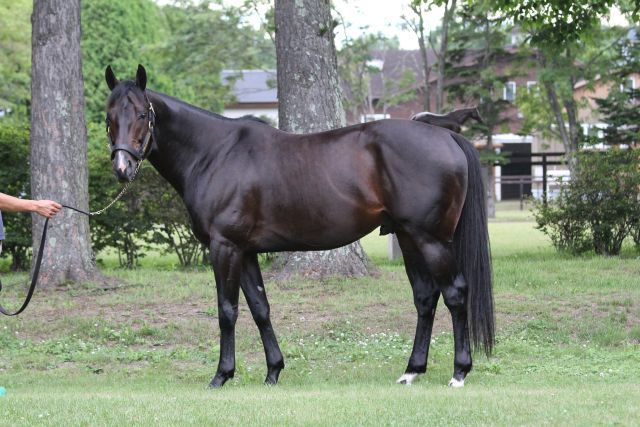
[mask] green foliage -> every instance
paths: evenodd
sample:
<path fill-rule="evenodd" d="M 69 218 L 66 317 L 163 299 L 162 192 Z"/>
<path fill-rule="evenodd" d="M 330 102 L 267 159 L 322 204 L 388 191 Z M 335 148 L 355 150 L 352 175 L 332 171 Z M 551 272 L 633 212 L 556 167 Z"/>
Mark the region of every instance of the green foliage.
<path fill-rule="evenodd" d="M 523 124 L 520 134 L 540 133 L 545 139 L 563 140 L 558 123 L 558 115 L 562 120 L 562 126 L 566 128 L 572 126 L 575 146 L 567 147 L 571 150 L 579 148 L 581 130 L 576 120 L 570 120 L 570 114 L 574 117 L 578 110 L 588 108 L 588 99 L 576 100 L 574 93 L 575 82 L 583 82 L 587 88 L 605 84 L 618 75 L 619 64 L 626 62 L 621 55 L 621 41 L 626 33 L 624 29 L 595 27 L 590 30 L 591 37 L 585 37 L 572 43 L 565 44 L 562 51 L 553 52 L 546 50 L 539 51 L 537 64 L 530 63 L 530 67 L 537 67 L 537 85 L 518 92 L 518 106 L 523 116 Z M 558 104 L 554 107 L 553 96 L 557 98 Z"/>
<path fill-rule="evenodd" d="M 341 50 L 337 53 L 339 66 L 338 70 L 344 91 L 343 102 L 345 110 L 351 115 L 352 119 L 358 121 L 361 114 L 374 114 L 376 107 L 385 110 L 389 107 L 413 100 L 416 96 L 415 85 L 415 76 L 412 71 L 395 67 L 404 67 L 404 64 L 394 64 L 389 61 L 384 61 L 387 51 L 398 49 L 398 39 L 389 39 L 381 33 L 367 34 L 357 38 L 347 40 Z M 372 82 L 375 78 L 382 81 L 382 93 L 372 94 Z M 374 57 L 383 59 L 384 63 L 382 70 L 372 63 Z"/>
<path fill-rule="evenodd" d="M 347 40 L 342 49 L 337 53 L 339 66 L 338 70 L 341 81 L 344 86 L 344 91 L 343 102 L 345 111 L 350 112 L 355 118 L 359 115 L 363 109 L 371 109 L 367 104 L 369 91 L 370 79 L 370 68 L 367 63 L 372 59 L 372 52 L 376 43 L 378 42 L 379 35 L 369 34 L 358 38 Z"/>
<path fill-rule="evenodd" d="M 611 85 L 611 89 L 606 99 L 595 99 L 603 121 L 608 124 L 601 135 L 593 134 L 585 138 L 584 145 L 604 144 L 609 149 L 601 153 L 585 152 L 576 157 L 576 166 L 571 182 L 561 190 L 559 199 L 547 205 L 539 204 L 536 215 L 539 227 L 549 235 L 557 248 L 580 254 L 591 249 L 603 254 L 618 254 L 625 238 L 630 235 L 640 249 L 640 155 L 637 150 L 623 149 L 637 146 L 640 139 L 638 124 L 640 120 L 638 109 L 638 92 L 625 87 L 626 79 L 638 69 L 638 46 L 627 41 L 614 44 L 613 54 L 617 59 L 612 64 L 608 82 L 603 78 L 598 82 Z"/>
<path fill-rule="evenodd" d="M 505 49 L 509 27 L 503 25 L 492 18 L 485 1 L 464 5 L 458 10 L 463 22 L 452 25 L 449 61 L 447 65 L 447 75 L 453 82 L 447 87 L 450 97 L 455 98 L 465 105 L 476 104 L 484 123 L 470 123 L 469 136 L 479 136 L 487 142 L 487 152 L 482 158 L 493 163 L 495 159 L 494 149 L 491 145 L 493 134 L 508 123 L 505 113 L 514 104 L 503 99 L 503 90 L 507 81 L 511 80 L 520 73 L 520 56 Z M 510 66 L 502 67 L 506 63 Z"/>
<path fill-rule="evenodd" d="M 581 130 L 578 120 L 578 112 L 586 102 L 574 99 L 574 91 L 576 83 L 586 81 L 588 84 L 609 74 L 612 63 L 612 54 L 616 38 L 620 38 L 620 30 L 616 28 L 607 28 L 602 25 L 602 20 L 609 12 L 614 2 L 610 0 L 592 0 L 581 2 L 568 2 L 560 0 L 535 0 L 524 2 L 508 0 L 489 0 L 498 16 L 515 23 L 527 37 L 526 45 L 535 49 L 535 55 L 537 62 L 537 79 L 540 87 L 531 94 L 522 94 L 519 99 L 524 117 L 524 125 L 522 132 L 540 132 L 546 137 L 553 137 L 562 142 L 566 151 L 571 154 L 579 149 Z M 569 163 L 570 170 L 574 167 L 574 163 Z"/>
<path fill-rule="evenodd" d="M 607 126 L 604 130 L 603 140 L 609 145 L 619 145 L 623 144 L 634 148 L 640 144 L 640 110 L 639 106 L 640 100 L 640 93 L 637 89 L 619 90 L 619 85 L 614 85 L 606 99 L 597 99 L 598 110 L 603 116 Z"/>
<path fill-rule="evenodd" d="M 558 198 L 547 202 L 537 202 L 535 216 L 539 229 L 549 236 L 557 249 L 577 254 L 593 249 L 597 254 L 618 255 L 626 238 L 635 234 L 640 224 L 640 151 L 612 148 L 602 152 L 582 152 L 578 154 L 577 167 L 573 172 L 571 180 L 561 188 Z"/>
<path fill-rule="evenodd" d="M 144 64 L 148 71 L 149 79 L 149 86 L 154 87 L 158 81 L 157 64 L 151 60 L 150 49 L 162 39 L 167 37 L 165 18 L 160 8 L 151 0 L 83 0 L 81 6 L 82 39 L 81 44 L 83 60 L 83 75 L 85 88 L 86 120 L 90 123 L 101 123 L 104 119 L 104 107 L 108 91 L 105 83 L 104 72 L 107 65 L 111 65 L 118 74 L 127 75 L 134 72 L 139 63 Z"/>
<path fill-rule="evenodd" d="M 223 7 L 219 1 L 204 1 L 199 3 L 184 2 L 163 7 L 169 32 L 169 36 L 152 50 L 154 61 L 158 69 L 165 77 L 161 78 L 159 89 L 188 102 L 211 111 L 221 111 L 226 103 L 233 99 L 226 82 L 221 82 L 220 73 L 223 69 L 236 69 L 275 68 L 275 46 L 264 34 L 258 32 L 244 20 L 244 9 L 233 7 Z"/>
<path fill-rule="evenodd" d="M 595 99 L 599 112 L 607 126 L 604 130 L 604 134 L 600 141 L 610 146 L 626 145 L 630 147 L 637 147 L 640 143 L 640 95 L 640 91 L 628 85 L 628 79 L 638 72 L 640 68 L 640 45 L 636 42 L 626 40 L 617 46 L 619 54 L 615 62 L 616 66 L 612 71 L 611 89 L 606 99 Z"/>
<path fill-rule="evenodd" d="M 30 97 L 31 39 L 31 32 L 24 30 L 30 28 L 30 16 L 32 8 L 32 0 L 0 0 L 0 59 L 0 108 L 11 108 L 14 114 L 23 118 L 28 117 L 28 108 Z"/>
<path fill-rule="evenodd" d="M 0 120 L 0 170 L 0 188 L 3 193 L 22 198 L 29 198 L 30 192 L 29 153 L 29 127 L 23 123 L 19 124 Z M 3 218 L 5 229 L 5 239 L 3 243 L 3 249 L 2 258 L 8 255 L 12 256 L 11 270 L 26 270 L 29 266 L 29 255 L 31 248 L 31 216 L 23 213 L 4 213 Z"/>
<path fill-rule="evenodd" d="M 608 14 L 610 8 L 615 2 L 611 0 L 584 0 L 580 2 L 576 2 L 561 0 L 531 0 L 527 1 L 507 0 L 493 0 L 496 8 L 520 26 L 531 35 L 531 42 L 536 45 L 542 45 L 561 49 L 567 44 L 578 40 L 593 28 L 599 25 L 601 19 Z"/>
<path fill-rule="evenodd" d="M 569 192 L 565 187 L 561 187 L 561 192 L 559 197 L 555 200 L 546 202 L 542 201 L 534 201 L 534 216 L 537 223 L 537 228 L 547 235 L 551 240 L 553 245 L 557 250 L 576 255 L 586 252 L 593 248 L 593 243 L 588 232 L 588 223 L 582 212 L 583 207 L 579 195 Z"/>
<path fill-rule="evenodd" d="M 173 188 L 153 169 L 147 168 L 145 176 L 141 179 L 144 187 L 140 190 L 144 193 L 143 206 L 146 216 L 153 216 L 153 222 L 151 238 L 146 240 L 161 246 L 164 253 L 175 253 L 181 266 L 185 267 L 209 263 L 208 248 L 204 247 L 195 237 L 191 229 L 191 222 L 186 208 L 182 200 Z"/>

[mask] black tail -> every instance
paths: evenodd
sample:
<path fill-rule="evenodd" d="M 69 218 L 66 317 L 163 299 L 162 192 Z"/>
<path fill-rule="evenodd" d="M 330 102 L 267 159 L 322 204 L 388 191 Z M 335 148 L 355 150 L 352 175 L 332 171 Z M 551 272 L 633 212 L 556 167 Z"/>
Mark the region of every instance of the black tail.
<path fill-rule="evenodd" d="M 494 309 L 492 289 L 492 273 L 486 209 L 486 196 L 481 173 L 481 167 L 478 153 L 471 143 L 459 134 L 451 133 L 453 137 L 463 151 L 467 159 L 468 167 L 468 187 L 465 202 L 455 234 L 454 239 L 458 271 L 462 273 L 468 285 L 468 292 L 467 301 L 470 336 L 475 349 L 484 348 L 485 354 L 490 355 L 494 344 Z"/>

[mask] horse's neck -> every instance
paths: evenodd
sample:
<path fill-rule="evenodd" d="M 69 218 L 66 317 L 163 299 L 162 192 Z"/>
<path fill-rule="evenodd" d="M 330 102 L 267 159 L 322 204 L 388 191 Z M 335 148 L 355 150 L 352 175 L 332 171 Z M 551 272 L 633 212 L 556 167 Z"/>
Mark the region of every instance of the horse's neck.
<path fill-rule="evenodd" d="M 450 113 L 450 117 L 451 116 L 457 120 L 460 124 L 463 124 L 471 115 L 474 109 L 470 109 L 466 108 L 468 109 L 462 109 L 456 110 Z"/>
<path fill-rule="evenodd" d="M 153 144 L 154 148 L 150 155 L 149 160 L 160 174 L 183 196 L 185 188 L 189 185 L 188 178 L 196 163 L 201 160 L 203 155 L 209 155 L 215 151 L 215 145 L 228 131 L 228 124 L 212 116 L 208 116 L 194 107 L 191 110 L 189 105 L 155 92 L 149 92 L 149 99 L 153 105 L 156 112 L 156 119 Z"/>

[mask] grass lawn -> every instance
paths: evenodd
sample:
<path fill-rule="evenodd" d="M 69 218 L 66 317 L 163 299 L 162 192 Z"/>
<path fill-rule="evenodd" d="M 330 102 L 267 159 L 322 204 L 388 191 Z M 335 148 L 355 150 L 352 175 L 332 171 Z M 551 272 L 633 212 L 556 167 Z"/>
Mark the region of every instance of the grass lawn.
<path fill-rule="evenodd" d="M 321 282 L 301 279 L 279 283 L 266 273 L 266 284 L 272 308 L 272 319 L 287 365 L 276 388 L 261 385 L 266 371 L 260 338 L 242 296 L 237 331 L 237 376 L 220 391 L 205 388 L 215 371 L 218 354 L 218 330 L 213 275 L 208 271 L 179 271 L 172 258 L 146 257 L 142 268 L 133 271 L 105 268 L 108 284 L 92 284 L 37 292 L 28 310 L 20 318 L 0 318 L 0 386 L 6 387 L 6 396 L 0 398 L 0 425 L 417 425 L 583 425 L 604 424 L 637 425 L 640 414 L 640 257 L 629 247 L 621 258 L 587 257 L 574 259 L 554 252 L 543 235 L 535 229 L 528 213 L 513 204 L 499 207 L 498 218 L 490 223 L 494 268 L 498 336 L 494 355 L 488 359 L 478 353 L 464 389 L 446 388 L 452 372 L 453 344 L 449 316 L 443 304 L 438 308 L 427 373 L 410 387 L 394 384 L 405 368 L 413 339 L 415 316 L 411 293 L 401 262 L 386 260 L 387 237 L 367 236 L 362 243 L 380 271 L 377 277 L 358 279 L 331 279 Z M 11 285 L 27 277 L 3 273 L 3 303 L 17 305 L 19 289 Z"/>

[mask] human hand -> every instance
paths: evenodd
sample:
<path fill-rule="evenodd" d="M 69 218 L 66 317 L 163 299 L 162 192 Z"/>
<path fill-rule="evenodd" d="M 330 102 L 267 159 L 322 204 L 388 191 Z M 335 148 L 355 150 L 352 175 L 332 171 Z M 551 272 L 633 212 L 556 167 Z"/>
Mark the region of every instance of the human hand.
<path fill-rule="evenodd" d="M 51 218 L 55 216 L 62 208 L 60 204 L 54 201 L 48 200 L 38 200 L 34 201 L 35 205 L 33 211 L 44 217 Z"/>

